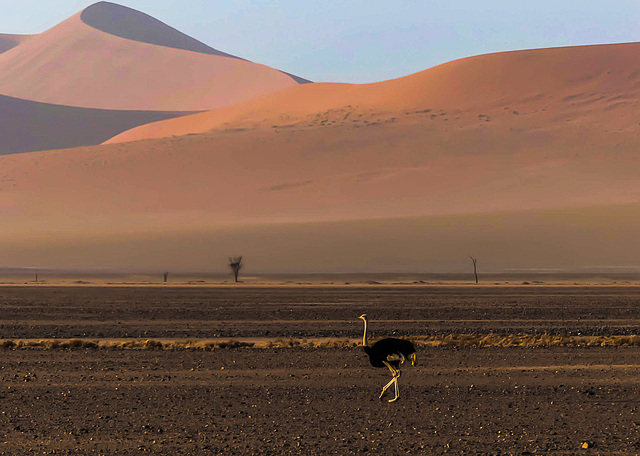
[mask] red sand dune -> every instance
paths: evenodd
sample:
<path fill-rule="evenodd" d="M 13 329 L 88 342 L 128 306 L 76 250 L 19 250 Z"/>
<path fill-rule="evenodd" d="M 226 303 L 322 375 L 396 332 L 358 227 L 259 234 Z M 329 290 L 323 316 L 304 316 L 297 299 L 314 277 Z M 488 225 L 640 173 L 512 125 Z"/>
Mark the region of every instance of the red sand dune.
<path fill-rule="evenodd" d="M 34 36 L 0 55 L 0 94 L 40 102 L 89 108 L 182 111 L 206 110 L 237 103 L 253 97 L 297 85 L 302 81 L 277 70 L 230 56 L 215 50 L 142 13 L 107 2 L 99 2 L 42 34 Z"/>
<path fill-rule="evenodd" d="M 0 233 L 12 248 L 3 250 L 4 261 L 15 266 L 116 267 L 222 271 L 227 255 L 245 255 L 248 269 L 267 271 L 452 271 L 469 269 L 469 254 L 479 257 L 484 270 L 527 268 L 634 267 L 640 254 L 636 240 L 640 214 L 640 129 L 637 106 L 640 65 L 633 57 L 640 45 L 633 44 L 552 49 L 495 54 L 460 60 L 393 81 L 369 85 L 319 84 L 297 87 L 236 106 L 160 124 L 157 135 L 195 133 L 182 136 L 117 143 L 86 148 L 0 157 L 0 207 L 4 216 Z"/>
<path fill-rule="evenodd" d="M 267 126 L 311 122 L 317 118 L 325 120 L 335 111 L 344 118 L 330 120 L 349 124 L 358 115 L 371 113 L 389 116 L 402 116 L 406 111 L 447 109 L 450 116 L 477 110 L 477 114 L 512 115 L 518 109 L 537 112 L 547 111 L 546 122 L 553 122 L 555 113 L 574 108 L 582 113 L 634 104 L 640 91 L 640 63 L 636 57 L 640 54 L 640 43 L 557 48 L 488 54 L 454 61 L 402 78 L 368 85 L 330 84 L 317 84 L 298 86 L 252 100 L 240 105 L 182 118 L 143 126 L 114 138 L 111 142 L 125 141 L 201 132 L 214 128 L 234 128 L 261 125 Z M 605 113 L 599 112 L 604 117 L 610 117 Z"/>

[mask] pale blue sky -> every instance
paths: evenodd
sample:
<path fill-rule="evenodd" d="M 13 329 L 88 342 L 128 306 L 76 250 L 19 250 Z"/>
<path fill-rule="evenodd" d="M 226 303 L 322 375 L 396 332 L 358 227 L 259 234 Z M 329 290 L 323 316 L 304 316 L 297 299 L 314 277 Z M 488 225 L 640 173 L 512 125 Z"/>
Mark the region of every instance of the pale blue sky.
<path fill-rule="evenodd" d="M 223 0 L 122 0 L 116 2 L 142 11 L 217 49 L 316 81 L 347 82 L 373 82 L 407 75 L 453 59 L 490 52 L 555 46 L 640 41 L 640 0 L 486 0 L 480 1 L 448 0 L 402 0 L 397 2 L 376 0 Z M 40 33 L 95 2 L 90 0 L 0 0 L 0 33 Z"/>

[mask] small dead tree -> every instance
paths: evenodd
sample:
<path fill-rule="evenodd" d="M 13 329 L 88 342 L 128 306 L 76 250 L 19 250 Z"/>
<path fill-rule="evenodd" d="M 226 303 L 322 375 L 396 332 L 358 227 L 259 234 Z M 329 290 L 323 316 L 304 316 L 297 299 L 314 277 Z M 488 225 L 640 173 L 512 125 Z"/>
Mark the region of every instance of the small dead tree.
<path fill-rule="evenodd" d="M 165 284 L 168 280 L 169 272 L 165 272 L 163 275 L 164 281 Z"/>
<path fill-rule="evenodd" d="M 238 256 L 240 257 L 230 257 L 229 260 L 229 266 L 232 270 L 234 275 L 235 281 L 236 282 L 238 282 L 238 278 L 239 272 L 242 268 L 242 256 Z"/>
<path fill-rule="evenodd" d="M 475 283 L 478 284 L 477 265 L 477 259 L 471 256 L 470 255 L 470 260 L 471 258 L 473 264 L 473 268 L 475 279 Z"/>

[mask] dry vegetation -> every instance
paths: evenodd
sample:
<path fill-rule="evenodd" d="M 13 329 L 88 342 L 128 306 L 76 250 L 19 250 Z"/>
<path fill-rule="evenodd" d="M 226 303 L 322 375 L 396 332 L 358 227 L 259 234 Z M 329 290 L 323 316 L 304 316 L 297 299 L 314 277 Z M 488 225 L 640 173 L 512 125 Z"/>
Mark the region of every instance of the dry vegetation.
<path fill-rule="evenodd" d="M 0 340 L 0 348 L 9 349 L 71 350 L 76 349 L 146 350 L 192 350 L 209 351 L 225 349 L 253 348 L 257 349 L 272 348 L 294 348 L 311 349 L 318 348 L 341 349 L 356 348 L 360 343 L 359 339 L 338 338 L 310 339 L 280 338 L 271 340 L 249 341 L 229 339 L 225 340 L 171 340 L 137 339 L 121 340 L 43 339 L 36 340 L 26 339 L 12 339 Z M 444 348 L 539 348 L 562 347 L 605 347 L 640 346 L 640 335 L 608 336 L 578 336 L 543 334 L 509 334 L 452 334 L 410 338 L 417 347 L 433 349 Z"/>

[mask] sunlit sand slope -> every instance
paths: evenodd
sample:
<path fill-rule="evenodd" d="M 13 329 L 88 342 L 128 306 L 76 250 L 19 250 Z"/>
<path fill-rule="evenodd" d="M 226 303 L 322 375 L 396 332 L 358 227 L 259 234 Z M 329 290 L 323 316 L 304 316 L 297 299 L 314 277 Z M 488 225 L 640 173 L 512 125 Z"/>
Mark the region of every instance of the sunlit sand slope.
<path fill-rule="evenodd" d="M 216 129 L 280 125 L 328 125 L 343 124 L 355 126 L 387 120 L 399 122 L 408 114 L 422 113 L 426 119 L 448 120 L 448 131 L 478 129 L 479 139 L 495 129 L 496 124 L 511 123 L 518 131 L 561 130 L 567 127 L 583 128 L 604 122 L 614 129 L 637 138 L 638 132 L 637 100 L 640 93 L 640 43 L 557 48 L 488 54 L 450 62 L 403 78 L 368 85 L 320 84 L 300 86 L 252 100 L 240 105 L 175 120 L 143 126 L 114 138 L 112 142 L 185 134 Z M 425 128 L 433 123 L 425 122 Z"/>

